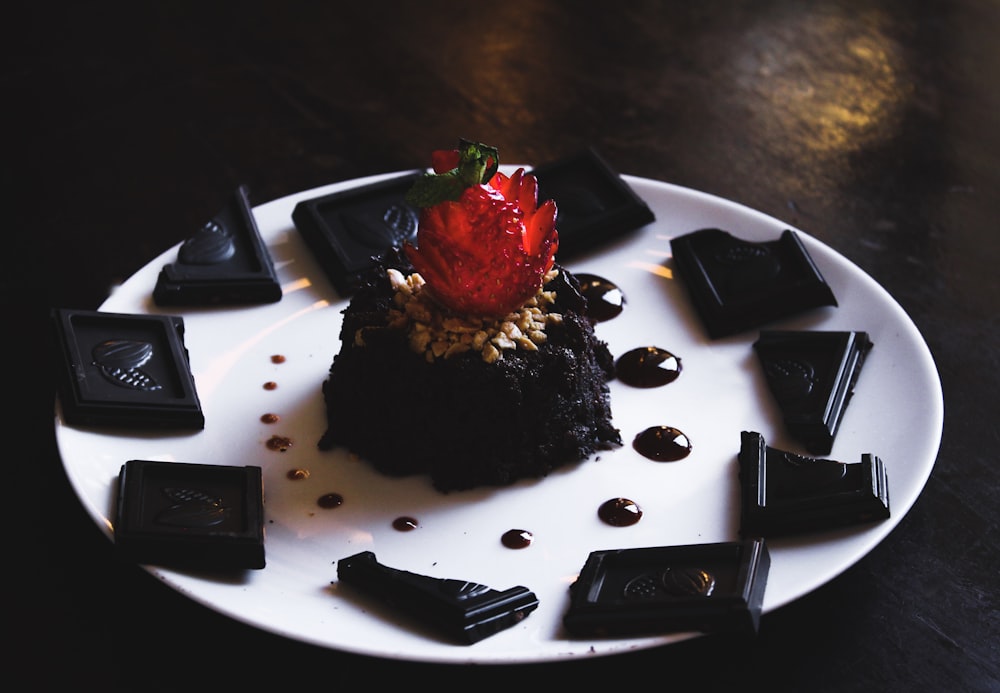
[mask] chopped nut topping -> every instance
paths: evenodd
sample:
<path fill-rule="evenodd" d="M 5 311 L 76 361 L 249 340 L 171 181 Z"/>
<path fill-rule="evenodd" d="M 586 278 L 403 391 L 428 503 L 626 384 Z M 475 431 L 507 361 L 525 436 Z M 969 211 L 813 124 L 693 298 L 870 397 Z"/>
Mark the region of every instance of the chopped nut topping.
<path fill-rule="evenodd" d="M 499 320 L 464 319 L 445 313 L 423 290 L 425 283 L 419 272 L 406 275 L 395 269 L 387 269 L 387 277 L 395 293 L 386 324 L 390 329 L 406 330 L 410 350 L 423 354 L 428 361 L 450 357 L 472 350 L 480 353 L 484 361 L 491 363 L 501 358 L 504 351 L 519 349 L 534 351 L 547 340 L 546 325 L 562 323 L 562 314 L 548 312 L 556 299 L 555 292 L 541 290 L 520 308 Z M 355 333 L 355 343 L 360 346 L 365 344 L 364 327 Z M 554 269 L 544 278 L 546 283 L 555 277 L 558 271 Z"/>

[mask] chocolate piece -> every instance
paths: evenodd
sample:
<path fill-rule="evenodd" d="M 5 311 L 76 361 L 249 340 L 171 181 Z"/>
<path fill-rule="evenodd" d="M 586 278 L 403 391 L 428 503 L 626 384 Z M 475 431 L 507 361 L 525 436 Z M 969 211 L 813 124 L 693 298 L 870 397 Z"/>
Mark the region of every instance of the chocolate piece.
<path fill-rule="evenodd" d="M 574 636 L 626 636 L 678 632 L 757 632 L 759 625 L 763 596 L 770 566 L 770 556 L 763 539 L 748 541 L 596 551 L 590 554 L 579 576 L 570 588 L 571 602 L 563 620 L 565 626 Z"/>
<path fill-rule="evenodd" d="M 154 302 L 161 306 L 194 305 L 234 305 L 278 302 L 282 297 L 282 291 L 277 279 L 271 258 L 261 238 L 248 198 L 247 187 L 239 186 L 227 206 L 180 246 L 176 262 L 166 265 L 160 272 L 153 293 Z"/>
<path fill-rule="evenodd" d="M 237 467 L 187 463 L 129 460 L 122 466 L 119 476 L 118 500 L 114 532 L 116 548 L 126 557 L 139 563 L 212 570 L 260 569 L 265 566 L 262 473 L 260 467 L 250 466 Z"/>
<path fill-rule="evenodd" d="M 64 422 L 73 425 L 118 426 L 133 428 L 204 428 L 204 418 L 183 340 L 184 320 L 179 316 L 110 313 L 56 308 L 52 313 L 57 355 L 57 386 Z"/>
<path fill-rule="evenodd" d="M 418 210 L 405 202 L 405 195 L 421 172 L 415 172 L 384 181 L 299 202 L 293 210 L 292 217 L 296 227 L 339 294 L 345 297 L 354 293 L 359 286 L 361 275 L 385 256 L 387 251 L 415 238 L 419 216 Z"/>
<path fill-rule="evenodd" d="M 772 537 L 818 531 L 883 520 L 890 516 L 887 475 L 881 459 L 871 454 L 863 454 L 860 463 L 846 464 L 832 460 L 811 458 L 769 447 L 759 433 L 743 431 L 741 435 L 741 449 L 739 456 L 741 495 L 741 537 Z"/>
<path fill-rule="evenodd" d="M 853 394 L 855 385 L 866 356 L 873 346 L 866 332 L 762 331 L 754 346 L 765 375 L 768 386 L 782 412 L 785 426 L 790 434 L 803 443 L 809 452 L 815 454 L 829 454 L 844 413 Z"/>
<path fill-rule="evenodd" d="M 753 242 L 742 240 L 723 230 L 706 228 L 673 238 L 671 242 L 674 263 L 680 277 L 686 285 L 692 302 L 711 338 L 721 338 L 814 308 L 838 305 L 835 297 L 796 234 L 786 229 L 777 241 Z"/>
<path fill-rule="evenodd" d="M 454 579 L 443 579 L 426 576 L 388 567 L 378 563 L 374 553 L 366 551 L 338 561 L 338 580 L 397 608 L 460 644 L 472 644 L 517 624 L 539 605 L 536 596 L 525 587 L 514 587 L 501 592 L 480 584 Z"/>
<path fill-rule="evenodd" d="M 539 204 L 549 199 L 555 200 L 557 207 L 556 225 L 559 235 L 558 256 L 561 262 L 603 243 L 608 242 L 654 221 L 655 217 L 650 208 L 595 150 L 589 148 L 569 157 L 537 166 L 531 172 L 538 180 L 539 191 L 538 196 Z"/>

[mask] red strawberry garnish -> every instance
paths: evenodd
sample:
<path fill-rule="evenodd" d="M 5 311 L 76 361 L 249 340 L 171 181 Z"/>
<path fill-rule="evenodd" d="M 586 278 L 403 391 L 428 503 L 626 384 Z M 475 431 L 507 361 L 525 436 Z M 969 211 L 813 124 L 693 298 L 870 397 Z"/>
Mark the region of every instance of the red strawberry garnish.
<path fill-rule="evenodd" d="M 406 199 L 421 208 L 416 247 L 407 243 L 405 252 L 437 302 L 454 313 L 481 318 L 500 318 L 518 308 L 537 293 L 553 263 L 558 244 L 558 233 L 555 227 L 556 205 L 551 199 L 538 206 L 537 179 L 520 168 L 509 177 L 499 172 L 496 148 L 461 140 L 459 150 L 435 152 L 433 158 L 435 173 L 428 173 L 415 184 Z"/>

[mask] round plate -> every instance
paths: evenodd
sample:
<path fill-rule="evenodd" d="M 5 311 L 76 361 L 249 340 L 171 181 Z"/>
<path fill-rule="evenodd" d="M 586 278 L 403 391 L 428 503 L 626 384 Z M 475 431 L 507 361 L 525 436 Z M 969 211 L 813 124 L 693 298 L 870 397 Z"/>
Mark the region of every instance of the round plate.
<path fill-rule="evenodd" d="M 573 271 L 598 274 L 619 284 L 627 299 L 623 314 L 595 328 L 616 356 L 637 346 L 661 346 L 682 358 L 683 372 L 676 382 L 649 391 L 611 382 L 612 412 L 625 444 L 541 479 L 504 488 L 440 494 L 422 477 L 384 478 L 342 450 L 320 451 L 316 444 L 326 427 L 321 387 L 337 350 L 344 301 L 335 293 L 292 223 L 291 212 L 298 201 L 389 178 L 396 173 L 334 184 L 260 205 L 254 212 L 284 290 L 282 301 L 262 306 L 164 311 L 150 298 L 160 268 L 176 259 L 176 247 L 150 262 L 111 295 L 100 310 L 121 313 L 172 313 L 185 318 L 185 343 L 207 423 L 203 431 L 175 433 L 78 428 L 65 425 L 56 406 L 56 437 L 69 479 L 86 510 L 111 539 L 116 476 L 126 459 L 144 459 L 227 465 L 259 465 L 264 471 L 267 568 L 227 578 L 147 566 L 149 571 L 186 596 L 235 619 L 287 637 L 338 650 L 409 660 L 462 663 L 524 663 L 613 654 L 675 642 L 693 634 L 607 639 L 572 639 L 561 627 L 572 583 L 592 550 L 732 541 L 738 538 L 739 496 L 737 466 L 741 430 L 758 431 L 774 448 L 799 449 L 784 431 L 752 351 L 756 332 L 709 341 L 670 266 L 670 238 L 704 227 L 719 227 L 749 241 L 775 240 L 787 223 L 714 196 L 647 179 L 622 176 L 655 212 L 656 222 L 566 266 Z M 918 497 L 933 467 L 942 433 L 943 403 L 938 373 L 923 338 L 900 306 L 867 273 L 802 231 L 800 237 L 840 303 L 772 326 L 793 329 L 868 331 L 873 343 L 829 458 L 851 463 L 870 451 L 883 459 L 889 479 L 892 518 L 874 524 L 768 542 L 772 561 L 762 608 L 765 614 L 825 584 L 869 552 L 892 530 Z M 501 591 L 521 584 L 537 594 L 540 606 L 519 624 L 472 645 L 454 645 L 337 585 L 336 562 L 364 550 L 374 551 L 380 563 L 419 574 L 477 582 Z M 692 453 L 682 461 L 666 464 L 648 460 L 631 449 L 630 440 L 646 427 L 667 424 L 681 429 L 692 443 Z M 629 497 L 644 510 L 641 521 L 630 527 L 609 527 L 596 516 L 599 504 L 612 497 Z M 535 535 L 530 547 L 514 550 L 501 546 L 502 533 L 519 528 Z M 385 435 L 392 435 L 392 421 L 421 402 L 386 402 Z M 340 508 L 322 509 L 316 500 L 333 491 L 345 498 Z M 415 517 L 420 526 L 405 533 L 392 527 L 399 516 Z M 292 441 L 283 453 L 265 445 L 274 434 Z M 273 425 L 260 421 L 267 412 L 281 416 Z M 306 479 L 289 479 L 292 470 L 308 471 Z"/>

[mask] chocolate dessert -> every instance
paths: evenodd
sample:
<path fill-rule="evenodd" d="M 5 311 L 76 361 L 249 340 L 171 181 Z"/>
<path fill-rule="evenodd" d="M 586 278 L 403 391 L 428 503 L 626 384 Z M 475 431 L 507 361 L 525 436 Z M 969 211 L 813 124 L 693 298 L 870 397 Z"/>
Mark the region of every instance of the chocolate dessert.
<path fill-rule="evenodd" d="M 346 308 L 341 333 L 342 346 L 323 385 L 329 426 L 320 447 L 344 446 L 390 475 L 429 474 L 439 491 L 460 490 L 484 485 L 503 486 L 524 478 L 541 477 L 560 466 L 578 462 L 598 450 L 621 444 L 618 430 L 613 426 L 607 381 L 614 374 L 614 361 L 605 343 L 597 339 L 586 314 L 586 303 L 572 274 L 560 269 L 541 293 L 552 298 L 539 314 L 561 317 L 544 322 L 544 340 L 535 345 L 527 335 L 538 330 L 523 330 L 509 321 L 477 350 L 477 334 L 487 332 L 467 327 L 434 341 L 430 329 L 398 327 L 406 312 L 397 307 L 397 296 L 407 294 L 393 285 L 412 271 L 398 255 L 395 264 L 376 268 Z M 427 349 L 414 350 L 410 344 L 427 336 Z M 529 307 L 523 315 L 535 315 Z M 439 357 L 428 356 L 441 349 Z"/>
<path fill-rule="evenodd" d="M 483 584 L 461 579 L 431 577 L 387 566 L 378 562 L 373 551 L 364 551 L 338 561 L 338 581 L 348 585 L 376 601 L 405 613 L 414 623 L 426 626 L 458 644 L 472 644 L 518 624 L 538 607 L 539 601 L 533 592 L 521 585 L 500 591 Z"/>
<path fill-rule="evenodd" d="M 738 460 L 741 497 L 740 533 L 744 537 L 776 537 L 808 533 L 878 522 L 890 517 L 888 478 L 885 466 L 879 456 L 869 453 L 862 454 L 860 462 L 847 464 L 836 460 L 803 456 L 767 445 L 761 433 L 743 430 Z"/>
<path fill-rule="evenodd" d="M 294 224 L 333 286 L 341 296 L 348 297 L 355 291 L 366 271 L 390 250 L 415 236 L 418 217 L 417 211 L 405 202 L 406 191 L 412 186 L 418 174 L 414 172 L 394 177 L 388 180 L 336 192 L 299 202 L 293 210 L 292 217 Z"/>
<path fill-rule="evenodd" d="M 270 254 L 260 235 L 246 186 L 240 185 L 225 207 L 184 242 L 180 247 L 175 261 L 163 267 L 157 279 L 153 294 L 154 302 L 160 306 L 213 306 L 273 303 L 281 300 L 282 292 Z"/>
<path fill-rule="evenodd" d="M 213 570 L 263 569 L 265 565 L 263 492 L 262 469 L 256 466 L 233 466 L 141 460 L 128 460 L 120 469 L 114 532 L 116 549 L 130 560 L 166 566 Z"/>
<path fill-rule="evenodd" d="M 563 261 L 583 254 L 611 240 L 625 236 L 654 221 L 656 216 L 649 207 L 593 147 L 536 167 L 530 172 L 538 181 L 540 200 L 553 199 L 558 203 L 557 225 L 560 237 L 560 256 Z"/>
<path fill-rule="evenodd" d="M 830 287 L 796 233 L 787 229 L 775 240 L 754 242 L 743 239 L 723 229 L 705 228 L 673 238 L 670 242 L 675 266 L 679 276 L 686 286 L 692 303 L 711 339 L 719 339 L 805 312 L 825 307 L 837 307 L 837 301 Z"/>
<path fill-rule="evenodd" d="M 418 180 L 406 200 L 421 209 L 417 243 L 390 252 L 366 275 L 345 310 L 340 336 L 342 343 L 323 388 L 329 426 L 320 447 L 344 446 L 389 475 L 427 474 L 440 491 L 507 485 L 522 479 L 542 477 L 558 467 L 581 461 L 596 451 L 622 442 L 612 422 L 607 381 L 614 375 L 614 362 L 606 344 L 596 337 L 578 281 L 553 261 L 558 241 L 553 200 L 537 205 L 537 182 L 521 170 L 508 177 L 497 171 L 496 149 L 462 141 L 461 150 L 435 153 L 435 171 Z"/>
<path fill-rule="evenodd" d="M 127 314 L 69 309 L 54 309 L 51 314 L 56 352 L 56 385 L 64 420 L 68 425 L 158 429 L 204 429 L 205 419 L 185 344 L 185 325 L 182 316 L 164 315 Z"/>
<path fill-rule="evenodd" d="M 846 409 L 852 398 L 860 371 L 873 345 L 868 333 L 861 331 L 801 331 L 763 330 L 754 344 L 768 387 L 780 409 L 786 430 L 812 454 L 829 454 Z"/>
<path fill-rule="evenodd" d="M 755 634 L 759 629 L 763 599 L 771 563 L 769 551 L 763 539 L 755 538 L 741 541 L 686 545 L 649 547 L 595 551 L 590 554 L 577 579 L 570 587 L 571 601 L 562 621 L 574 637 L 608 637 L 689 631 Z"/>

